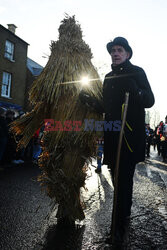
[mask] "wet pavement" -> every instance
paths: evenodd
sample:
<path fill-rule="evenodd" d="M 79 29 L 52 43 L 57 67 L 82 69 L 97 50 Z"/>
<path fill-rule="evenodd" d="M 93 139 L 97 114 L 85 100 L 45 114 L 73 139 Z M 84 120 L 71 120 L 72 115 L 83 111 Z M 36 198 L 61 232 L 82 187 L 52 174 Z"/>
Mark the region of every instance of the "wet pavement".
<path fill-rule="evenodd" d="M 83 222 L 77 222 L 76 228 L 68 230 L 58 229 L 56 225 L 56 207 L 51 210 L 50 203 L 50 199 L 42 192 L 39 184 L 36 180 L 37 175 L 40 174 L 39 168 L 30 164 L 26 164 L 15 167 L 11 167 L 0 173 L 0 249 L 5 250 L 30 250 L 96 250 L 94 249 L 105 250 L 112 248 L 104 242 L 110 230 L 113 195 L 113 186 L 111 180 L 110 173 L 106 166 L 102 166 L 102 174 L 95 174 L 95 168 L 91 165 L 88 173 L 88 178 L 86 182 L 87 191 L 83 189 L 82 194 L 86 206 L 85 213 L 86 217 Z M 156 152 L 151 151 L 151 157 L 143 163 L 138 164 L 136 170 L 134 180 L 134 189 L 129 241 L 128 250 L 155 250 L 167 250 L 167 164 L 162 162 L 161 157 L 158 157 Z M 96 165 L 95 161 L 92 165 Z"/>

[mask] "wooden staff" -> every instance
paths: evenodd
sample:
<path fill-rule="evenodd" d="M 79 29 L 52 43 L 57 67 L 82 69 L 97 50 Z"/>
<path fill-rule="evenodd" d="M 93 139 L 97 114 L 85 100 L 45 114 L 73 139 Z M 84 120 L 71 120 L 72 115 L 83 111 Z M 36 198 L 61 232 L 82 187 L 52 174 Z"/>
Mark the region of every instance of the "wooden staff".
<path fill-rule="evenodd" d="M 124 132 L 124 129 L 126 121 L 127 110 L 128 108 L 129 94 L 127 91 L 125 94 L 125 100 L 123 114 L 121 130 L 120 132 L 119 139 L 118 147 L 117 152 L 116 164 L 114 174 L 114 197 L 113 208 L 112 225 L 112 241 L 113 243 L 115 238 L 116 220 L 116 213 L 118 197 L 118 182 L 119 170 L 120 156 L 122 144 L 122 140 Z"/>

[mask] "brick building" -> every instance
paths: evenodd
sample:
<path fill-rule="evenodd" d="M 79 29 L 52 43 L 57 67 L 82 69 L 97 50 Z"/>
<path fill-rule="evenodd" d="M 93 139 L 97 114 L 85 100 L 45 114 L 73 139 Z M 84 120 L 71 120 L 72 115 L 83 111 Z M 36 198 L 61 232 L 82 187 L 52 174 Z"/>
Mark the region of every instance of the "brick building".
<path fill-rule="evenodd" d="M 23 40 L 15 34 L 15 30 L 17 27 L 13 24 L 8 24 L 8 30 L 0 24 L 0 103 L 5 107 L 9 108 L 24 109 L 25 105 L 25 96 L 26 84 L 27 62 L 27 55 L 28 43 Z"/>

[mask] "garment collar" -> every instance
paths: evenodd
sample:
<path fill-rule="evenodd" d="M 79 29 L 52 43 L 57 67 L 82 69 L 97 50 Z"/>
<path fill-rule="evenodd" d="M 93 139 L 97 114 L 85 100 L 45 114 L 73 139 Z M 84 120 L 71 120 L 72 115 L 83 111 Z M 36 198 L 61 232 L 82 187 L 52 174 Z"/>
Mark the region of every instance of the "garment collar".
<path fill-rule="evenodd" d="M 126 70 L 131 64 L 129 60 L 127 60 L 121 64 L 115 66 L 111 65 L 112 70 L 114 73 L 118 73 L 122 71 L 123 73 L 125 69 Z"/>

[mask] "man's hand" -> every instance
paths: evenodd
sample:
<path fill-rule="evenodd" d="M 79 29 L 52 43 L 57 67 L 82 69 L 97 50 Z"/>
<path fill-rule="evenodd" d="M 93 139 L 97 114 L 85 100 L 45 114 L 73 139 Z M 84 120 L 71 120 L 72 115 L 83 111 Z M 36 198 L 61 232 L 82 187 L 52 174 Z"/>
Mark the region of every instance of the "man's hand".
<path fill-rule="evenodd" d="M 91 107 L 93 103 L 92 97 L 84 91 L 82 90 L 79 95 L 79 98 L 81 102 L 85 105 L 89 107 Z"/>

